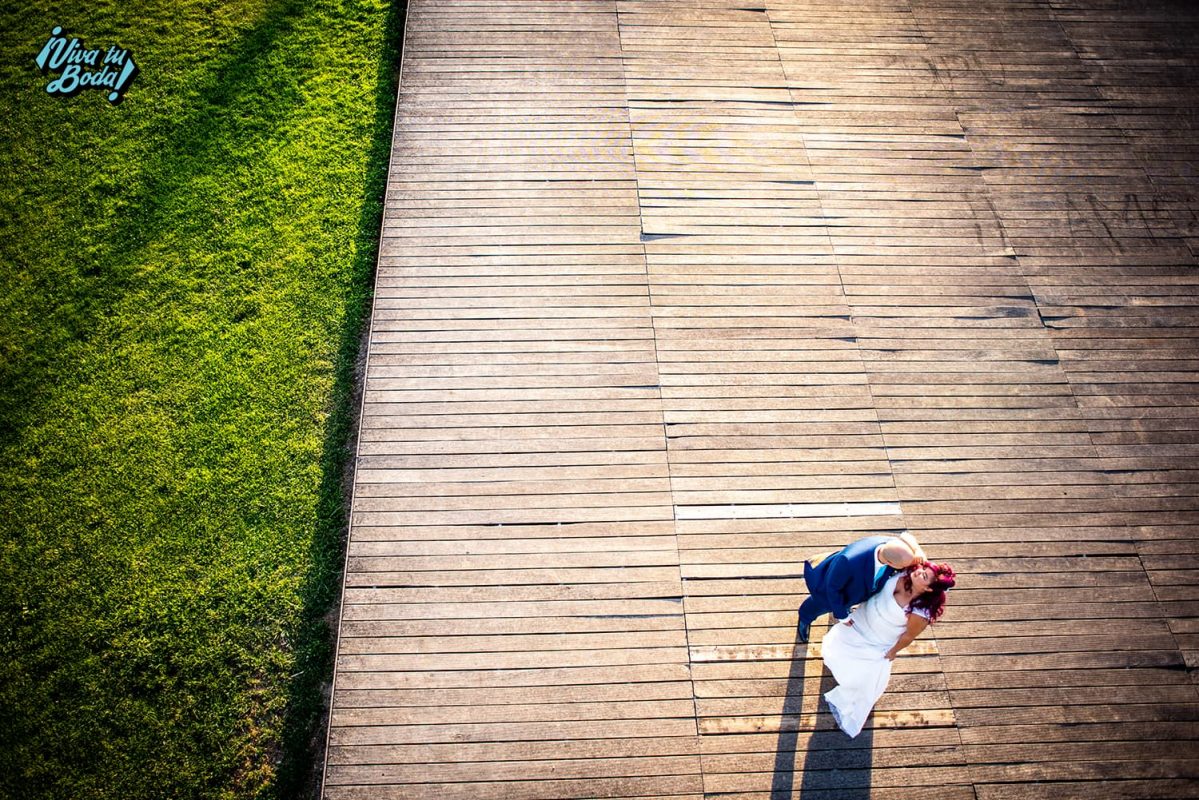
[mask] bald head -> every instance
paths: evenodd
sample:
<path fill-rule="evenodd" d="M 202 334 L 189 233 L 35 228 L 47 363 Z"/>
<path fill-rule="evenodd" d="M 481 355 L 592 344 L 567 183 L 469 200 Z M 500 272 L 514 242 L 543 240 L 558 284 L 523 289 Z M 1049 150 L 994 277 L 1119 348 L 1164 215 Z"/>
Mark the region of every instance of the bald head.
<path fill-rule="evenodd" d="M 880 557 L 883 562 L 896 569 L 905 569 L 911 566 L 924 563 L 926 559 L 922 548 L 910 533 L 905 532 L 882 546 Z"/>

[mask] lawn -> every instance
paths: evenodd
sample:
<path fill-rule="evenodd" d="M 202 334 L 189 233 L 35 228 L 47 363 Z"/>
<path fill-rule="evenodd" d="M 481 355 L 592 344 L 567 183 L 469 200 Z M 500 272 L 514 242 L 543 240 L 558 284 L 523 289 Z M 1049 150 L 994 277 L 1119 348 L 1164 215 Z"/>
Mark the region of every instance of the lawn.
<path fill-rule="evenodd" d="M 325 618 L 339 590 L 345 516 L 342 493 L 353 413 L 354 365 L 370 299 L 388 157 L 403 9 L 380 0 L 301 0 L 230 2 L 36 2 L 0 12 L 0 81 L 7 103 L 0 120 L 0 165 L 7 180 L 0 206 L 0 724 L 0 796 L 50 798 L 245 798 L 297 796 L 308 776 L 333 648 Z M 125 46 L 141 69 L 120 105 L 92 88 L 70 98 L 50 96 L 34 59 L 56 24 L 93 47 Z"/>

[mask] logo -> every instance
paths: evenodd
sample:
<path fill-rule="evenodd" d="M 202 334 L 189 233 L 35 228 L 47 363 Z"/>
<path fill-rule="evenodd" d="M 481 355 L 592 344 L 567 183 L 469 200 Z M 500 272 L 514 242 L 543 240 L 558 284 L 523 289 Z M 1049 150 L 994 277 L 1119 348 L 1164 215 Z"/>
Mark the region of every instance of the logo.
<path fill-rule="evenodd" d="M 114 105 L 120 102 L 139 69 L 132 59 L 130 51 L 118 45 L 111 45 L 106 52 L 99 49 L 87 49 L 81 40 L 73 37 L 68 40 L 62 27 L 56 25 L 35 60 L 42 74 L 61 73 L 47 84 L 46 91 L 53 96 L 72 97 L 87 88 L 108 90 L 107 99 Z"/>

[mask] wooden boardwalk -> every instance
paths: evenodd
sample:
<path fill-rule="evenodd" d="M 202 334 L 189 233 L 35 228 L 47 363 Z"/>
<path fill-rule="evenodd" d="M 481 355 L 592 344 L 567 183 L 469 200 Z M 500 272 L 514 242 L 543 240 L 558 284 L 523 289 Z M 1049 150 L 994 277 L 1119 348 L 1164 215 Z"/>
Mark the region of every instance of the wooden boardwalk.
<path fill-rule="evenodd" d="M 1121 0 L 574 0 L 410 0 L 370 348 L 324 787 L 325 797 L 526 800 L 599 797 L 1006 800 L 1199 797 L 1199 33 L 1199 4 Z M 835 729 L 819 694 L 831 686 L 818 649 L 794 638 L 803 559 L 865 534 L 908 529 L 961 574 L 945 619 L 904 656 L 866 731 L 852 742 Z"/>

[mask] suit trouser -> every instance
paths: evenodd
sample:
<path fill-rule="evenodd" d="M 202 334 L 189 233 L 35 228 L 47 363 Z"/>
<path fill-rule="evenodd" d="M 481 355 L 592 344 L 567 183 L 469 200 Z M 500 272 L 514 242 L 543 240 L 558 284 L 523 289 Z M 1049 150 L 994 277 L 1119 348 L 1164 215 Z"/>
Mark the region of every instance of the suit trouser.
<path fill-rule="evenodd" d="M 811 624 L 815 619 L 823 614 L 832 611 L 824 601 L 813 596 L 809 596 L 799 607 L 799 615 L 800 621 L 807 624 Z"/>

